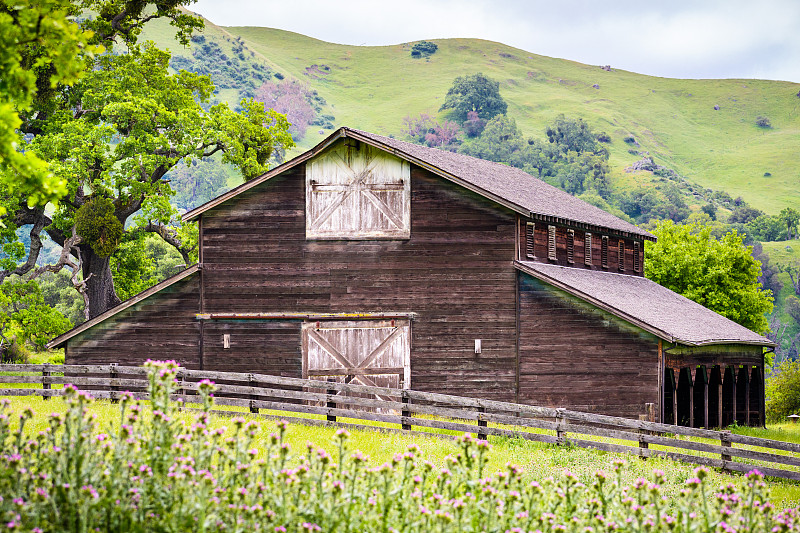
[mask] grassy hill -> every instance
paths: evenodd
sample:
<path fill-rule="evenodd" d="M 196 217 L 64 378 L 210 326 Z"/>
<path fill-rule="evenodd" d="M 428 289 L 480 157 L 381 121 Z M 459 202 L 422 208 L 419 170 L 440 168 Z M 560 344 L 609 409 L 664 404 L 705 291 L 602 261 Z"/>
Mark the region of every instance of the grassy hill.
<path fill-rule="evenodd" d="M 800 84 L 765 80 L 682 80 L 647 76 L 612 68 L 609 72 L 597 66 L 546 57 L 498 43 L 476 39 L 437 39 L 438 51 L 428 58 L 411 58 L 411 43 L 374 47 L 333 44 L 283 30 L 254 27 L 219 27 L 208 21 L 204 35 L 229 50 L 234 39 L 240 36 L 252 57 L 285 77 L 302 80 L 324 97 L 337 124 L 400 137 L 403 117 L 425 113 L 436 115 L 446 93 L 456 76 L 481 72 L 501 82 L 501 93 L 509 105 L 508 112 L 526 135 L 543 138 L 545 129 L 559 114 L 587 120 L 596 131 L 605 131 L 612 137 L 610 161 L 615 181 L 623 187 L 639 181 L 651 181 L 648 173 L 626 173 L 624 169 L 640 158 L 623 139 L 632 135 L 657 163 L 672 168 L 700 187 L 726 191 L 733 197 L 742 196 L 750 205 L 774 214 L 784 207 L 800 205 Z M 147 37 L 183 56 L 191 52 L 172 41 L 167 25 L 150 27 Z M 308 148 L 330 132 L 311 127 L 297 150 Z M 757 116 L 768 117 L 773 127 L 763 128 L 756 125 Z M 219 97 L 235 100 L 235 91 L 225 90 Z"/>

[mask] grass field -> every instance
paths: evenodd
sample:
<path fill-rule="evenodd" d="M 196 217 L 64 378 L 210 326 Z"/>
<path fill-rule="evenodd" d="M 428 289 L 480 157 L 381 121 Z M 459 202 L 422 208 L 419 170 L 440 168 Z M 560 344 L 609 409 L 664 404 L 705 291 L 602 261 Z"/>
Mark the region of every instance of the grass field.
<path fill-rule="evenodd" d="M 335 115 L 337 124 L 399 136 L 403 117 L 423 113 L 436 114 L 455 77 L 480 71 L 500 82 L 501 93 L 510 106 L 508 112 L 526 135 L 543 138 L 545 129 L 559 114 L 586 119 L 596 131 L 606 131 L 614 141 L 610 144 L 612 174 L 623 188 L 651 178 L 649 174 L 626 174 L 623 170 L 641 156 L 627 153 L 631 147 L 622 140 L 632 134 L 656 162 L 671 167 L 703 187 L 727 191 L 733 197 L 741 196 L 754 206 L 769 213 L 800 204 L 800 99 L 797 95 L 800 84 L 765 80 L 683 80 L 647 76 L 612 68 L 610 72 L 596 66 L 543 56 L 494 42 L 472 39 L 437 39 L 438 51 L 428 58 L 415 59 L 410 56 L 411 43 L 376 47 L 337 45 L 283 30 L 254 27 L 219 27 L 207 21 L 205 35 L 229 51 L 233 37 L 242 36 L 248 49 L 274 71 L 306 82 L 329 102 L 325 112 Z M 179 55 L 190 51 L 175 44 L 165 23 L 150 26 L 146 36 Z M 312 147 L 330 131 L 311 128 L 298 149 Z M 755 124 L 756 116 L 768 117 L 773 127 L 763 129 Z"/>
<path fill-rule="evenodd" d="M 647 477 L 656 468 L 666 473 L 664 488 L 667 495 L 675 494 L 683 488 L 683 483 L 692 474 L 693 466 L 661 459 L 644 460 L 574 447 L 559 447 L 516 439 L 489 437 L 493 447 L 490 457 L 489 472 L 502 470 L 508 462 L 520 464 L 529 480 L 539 480 L 550 476 L 559 477 L 566 469 L 572 472 L 582 481 L 588 483 L 596 470 L 613 471 L 614 461 L 622 458 L 628 463 L 623 477 L 629 484 L 639 477 Z M 421 448 L 421 456 L 443 466 L 446 455 L 459 452 L 459 448 L 455 441 L 439 437 L 354 429 L 351 433 L 349 448 L 368 454 L 372 465 L 379 465 L 391 459 L 395 454 L 404 452 L 409 444 L 414 443 Z M 303 450 L 308 441 L 325 448 L 331 454 L 335 449 L 332 440 L 336 428 L 291 424 L 288 433 L 288 441 L 295 451 Z M 14 398 L 11 407 L 17 411 L 28 405 L 37 413 L 28 428 L 32 433 L 46 428 L 46 415 L 52 412 L 63 412 L 66 404 L 59 398 L 45 401 L 40 398 Z M 779 508 L 800 506 L 800 484 L 781 480 L 769 480 L 772 502 Z M 98 401 L 90 408 L 97 418 L 99 430 L 111 433 L 119 426 L 119 407 L 104 401 Z M 737 430 L 753 435 L 800 442 L 800 431 L 797 426 L 781 426 L 767 430 L 747 429 Z M 731 481 L 738 484 L 743 478 L 717 472 L 711 472 L 712 486 Z M 274 427 L 273 422 L 264 419 L 257 446 L 263 452 L 267 437 Z M 231 425 L 228 416 L 214 416 L 211 425 L 216 428 Z M 195 414 L 186 411 L 181 414 L 188 422 Z M 247 417 L 254 415 L 240 413 Z"/>

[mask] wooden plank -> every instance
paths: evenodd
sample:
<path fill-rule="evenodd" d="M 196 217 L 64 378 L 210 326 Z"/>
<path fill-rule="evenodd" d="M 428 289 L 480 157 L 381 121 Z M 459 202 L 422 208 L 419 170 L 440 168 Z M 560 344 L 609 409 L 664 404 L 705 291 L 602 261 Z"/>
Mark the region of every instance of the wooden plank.
<path fill-rule="evenodd" d="M 307 370 L 307 375 L 312 376 L 346 376 L 351 375 L 355 376 L 364 375 L 375 375 L 390 374 L 403 375 L 404 371 L 404 367 L 388 367 L 366 368 L 359 368 L 350 367 L 346 368 L 318 368 L 320 369 Z"/>

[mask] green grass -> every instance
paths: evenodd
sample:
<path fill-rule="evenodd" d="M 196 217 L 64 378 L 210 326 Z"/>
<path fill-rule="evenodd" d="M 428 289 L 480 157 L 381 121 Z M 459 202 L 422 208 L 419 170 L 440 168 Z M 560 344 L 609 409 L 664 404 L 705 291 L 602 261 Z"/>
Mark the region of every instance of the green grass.
<path fill-rule="evenodd" d="M 683 482 L 692 474 L 693 466 L 662 459 L 642 459 L 572 447 L 560 447 L 517 439 L 489 437 L 494 449 L 490 455 L 489 472 L 503 470 L 508 462 L 521 465 L 527 479 L 538 480 L 551 476 L 558 477 L 566 470 L 572 471 L 584 483 L 590 482 L 596 470 L 613 471 L 614 461 L 622 457 L 628 464 L 623 477 L 628 484 L 638 477 L 648 477 L 654 468 L 666 472 L 665 494 L 675 494 L 683 488 Z M 391 459 L 394 454 L 404 452 L 409 444 L 414 443 L 420 447 L 422 456 L 441 466 L 447 455 L 458 453 L 460 449 L 454 440 L 437 437 L 371 430 L 353 429 L 349 442 L 349 450 L 359 450 L 369 455 L 371 464 L 378 465 Z M 331 454 L 336 450 L 331 440 L 337 428 L 291 424 L 287 436 L 288 442 L 296 452 L 304 450 L 307 442 L 323 447 Z M 65 411 L 65 403 L 59 398 L 45 401 L 40 398 L 11 398 L 12 409 L 19 410 L 28 405 L 37 413 L 28 426 L 31 433 L 43 430 L 47 424 L 47 413 Z M 800 505 L 800 485 L 794 482 L 768 479 L 773 502 L 779 509 Z M 119 407 L 104 401 L 97 401 L 90 409 L 96 415 L 99 431 L 112 432 L 119 422 Z M 750 428 L 736 430 L 758 436 L 777 437 L 795 442 L 800 441 L 800 426 L 783 426 L 764 431 Z M 711 472 L 712 486 L 732 481 L 738 484 L 742 477 L 715 472 Z M 256 447 L 262 450 L 266 449 L 266 439 L 274 426 L 272 421 L 262 421 L 262 430 Z M 213 416 L 211 427 L 232 426 L 228 416 Z M 188 421 L 194 417 L 194 412 L 185 411 L 179 415 Z M 252 416 L 248 413 L 240 413 L 247 417 Z"/>

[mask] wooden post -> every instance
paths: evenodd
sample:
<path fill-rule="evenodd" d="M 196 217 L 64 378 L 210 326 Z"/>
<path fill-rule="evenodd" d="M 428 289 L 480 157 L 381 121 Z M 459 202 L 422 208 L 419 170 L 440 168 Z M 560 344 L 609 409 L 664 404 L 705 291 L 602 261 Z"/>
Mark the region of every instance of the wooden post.
<path fill-rule="evenodd" d="M 758 375 L 759 383 L 759 390 L 760 392 L 758 402 L 759 400 L 759 419 L 761 427 L 766 428 L 765 413 L 765 378 L 762 364 L 759 371 Z"/>
<path fill-rule="evenodd" d="M 731 432 L 726 430 L 720 432 L 721 434 L 720 441 L 722 447 L 730 448 L 732 447 L 731 436 Z M 731 456 L 723 451 L 721 454 L 722 461 L 731 461 Z M 723 469 L 725 468 L 723 465 Z"/>
<path fill-rule="evenodd" d="M 482 440 L 486 440 L 488 438 L 488 434 L 480 429 L 483 428 L 488 427 L 487 421 L 482 420 L 481 413 L 485 413 L 485 408 L 481 406 L 477 408 L 478 416 L 477 424 L 479 428 L 477 434 L 478 439 Z"/>
<path fill-rule="evenodd" d="M 645 403 L 645 407 L 646 419 L 649 422 L 656 422 L 656 414 L 655 403 Z"/>
<path fill-rule="evenodd" d="M 110 380 L 111 380 L 109 389 L 110 393 L 110 400 L 112 404 L 118 403 L 119 400 L 116 393 L 119 387 L 113 384 L 113 380 L 118 379 L 118 373 L 117 369 L 118 363 L 111 363 L 109 372 Z"/>
<path fill-rule="evenodd" d="M 745 372 L 745 384 L 744 382 L 745 390 L 745 425 L 749 427 L 751 425 L 750 408 L 750 368 L 749 364 L 744 366 Z"/>
<path fill-rule="evenodd" d="M 177 400 L 177 408 L 179 412 L 182 411 L 182 407 L 184 403 L 182 396 L 185 396 L 184 376 L 182 371 L 180 368 L 177 373 L 176 377 L 178 381 L 178 387 L 176 392 L 179 397 Z"/>
<path fill-rule="evenodd" d="M 718 427 L 723 427 L 723 389 L 724 371 L 721 365 L 717 368 L 719 368 L 719 379 L 717 385 L 717 391 L 715 391 L 718 399 L 717 408 L 718 411 L 717 418 Z"/>
<path fill-rule="evenodd" d="M 329 398 L 325 406 L 329 408 L 335 409 L 337 405 L 335 401 L 333 401 L 332 397 L 335 396 L 337 391 L 334 389 L 328 389 L 327 392 Z M 328 422 L 336 422 L 336 415 L 327 414 L 326 418 Z M 328 382 L 334 381 L 333 378 L 328 378 Z"/>
<path fill-rule="evenodd" d="M 408 394 L 406 389 L 403 389 L 402 393 L 401 402 L 405 405 L 409 404 L 409 399 Z M 401 416 L 405 419 L 411 417 L 411 412 L 404 408 L 401 412 Z M 402 427 L 403 430 L 411 430 L 411 425 L 403 422 Z"/>
<path fill-rule="evenodd" d="M 251 401 L 249 409 L 251 414 L 259 414 L 259 408 L 254 406 L 252 403 L 260 398 L 256 395 L 251 395 L 250 398 Z M 256 387 L 255 380 L 253 374 L 248 374 L 248 380 L 251 387 Z"/>
<path fill-rule="evenodd" d="M 704 404 L 703 417 L 703 427 L 708 430 L 709 426 L 709 414 L 708 381 L 709 381 L 706 367 L 698 367 L 698 372 L 701 372 L 701 376 L 703 389 L 703 400 Z"/>
<path fill-rule="evenodd" d="M 564 421 L 563 415 L 562 413 L 564 409 L 560 408 L 556 410 L 556 417 L 557 427 L 556 431 L 557 443 L 559 445 L 566 445 L 566 432 L 562 428 Z"/>
<path fill-rule="evenodd" d="M 680 369 L 676 378 L 673 368 L 672 372 L 673 374 L 673 384 L 674 384 L 672 400 L 673 402 L 673 425 L 678 425 L 678 395 L 679 385 Z"/>
<path fill-rule="evenodd" d="M 51 385 L 48 378 L 51 376 L 50 364 L 46 363 L 42 372 L 42 390 L 51 390 Z M 42 394 L 43 400 L 49 400 L 51 396 Z"/>
<path fill-rule="evenodd" d="M 731 370 L 731 387 L 732 401 L 731 424 L 736 423 L 737 421 L 737 402 L 738 404 L 737 391 L 738 368 L 736 365 L 730 366 L 727 367 Z"/>
<path fill-rule="evenodd" d="M 694 427 L 694 380 L 695 372 L 692 367 L 688 367 L 689 375 L 689 427 Z"/>
<path fill-rule="evenodd" d="M 643 438 L 647 433 L 646 431 L 642 429 L 638 429 L 639 439 L 638 443 L 640 449 L 648 449 L 649 447 L 649 443 L 643 440 Z M 640 455 L 641 460 L 645 460 L 648 458 L 644 455 Z"/>

